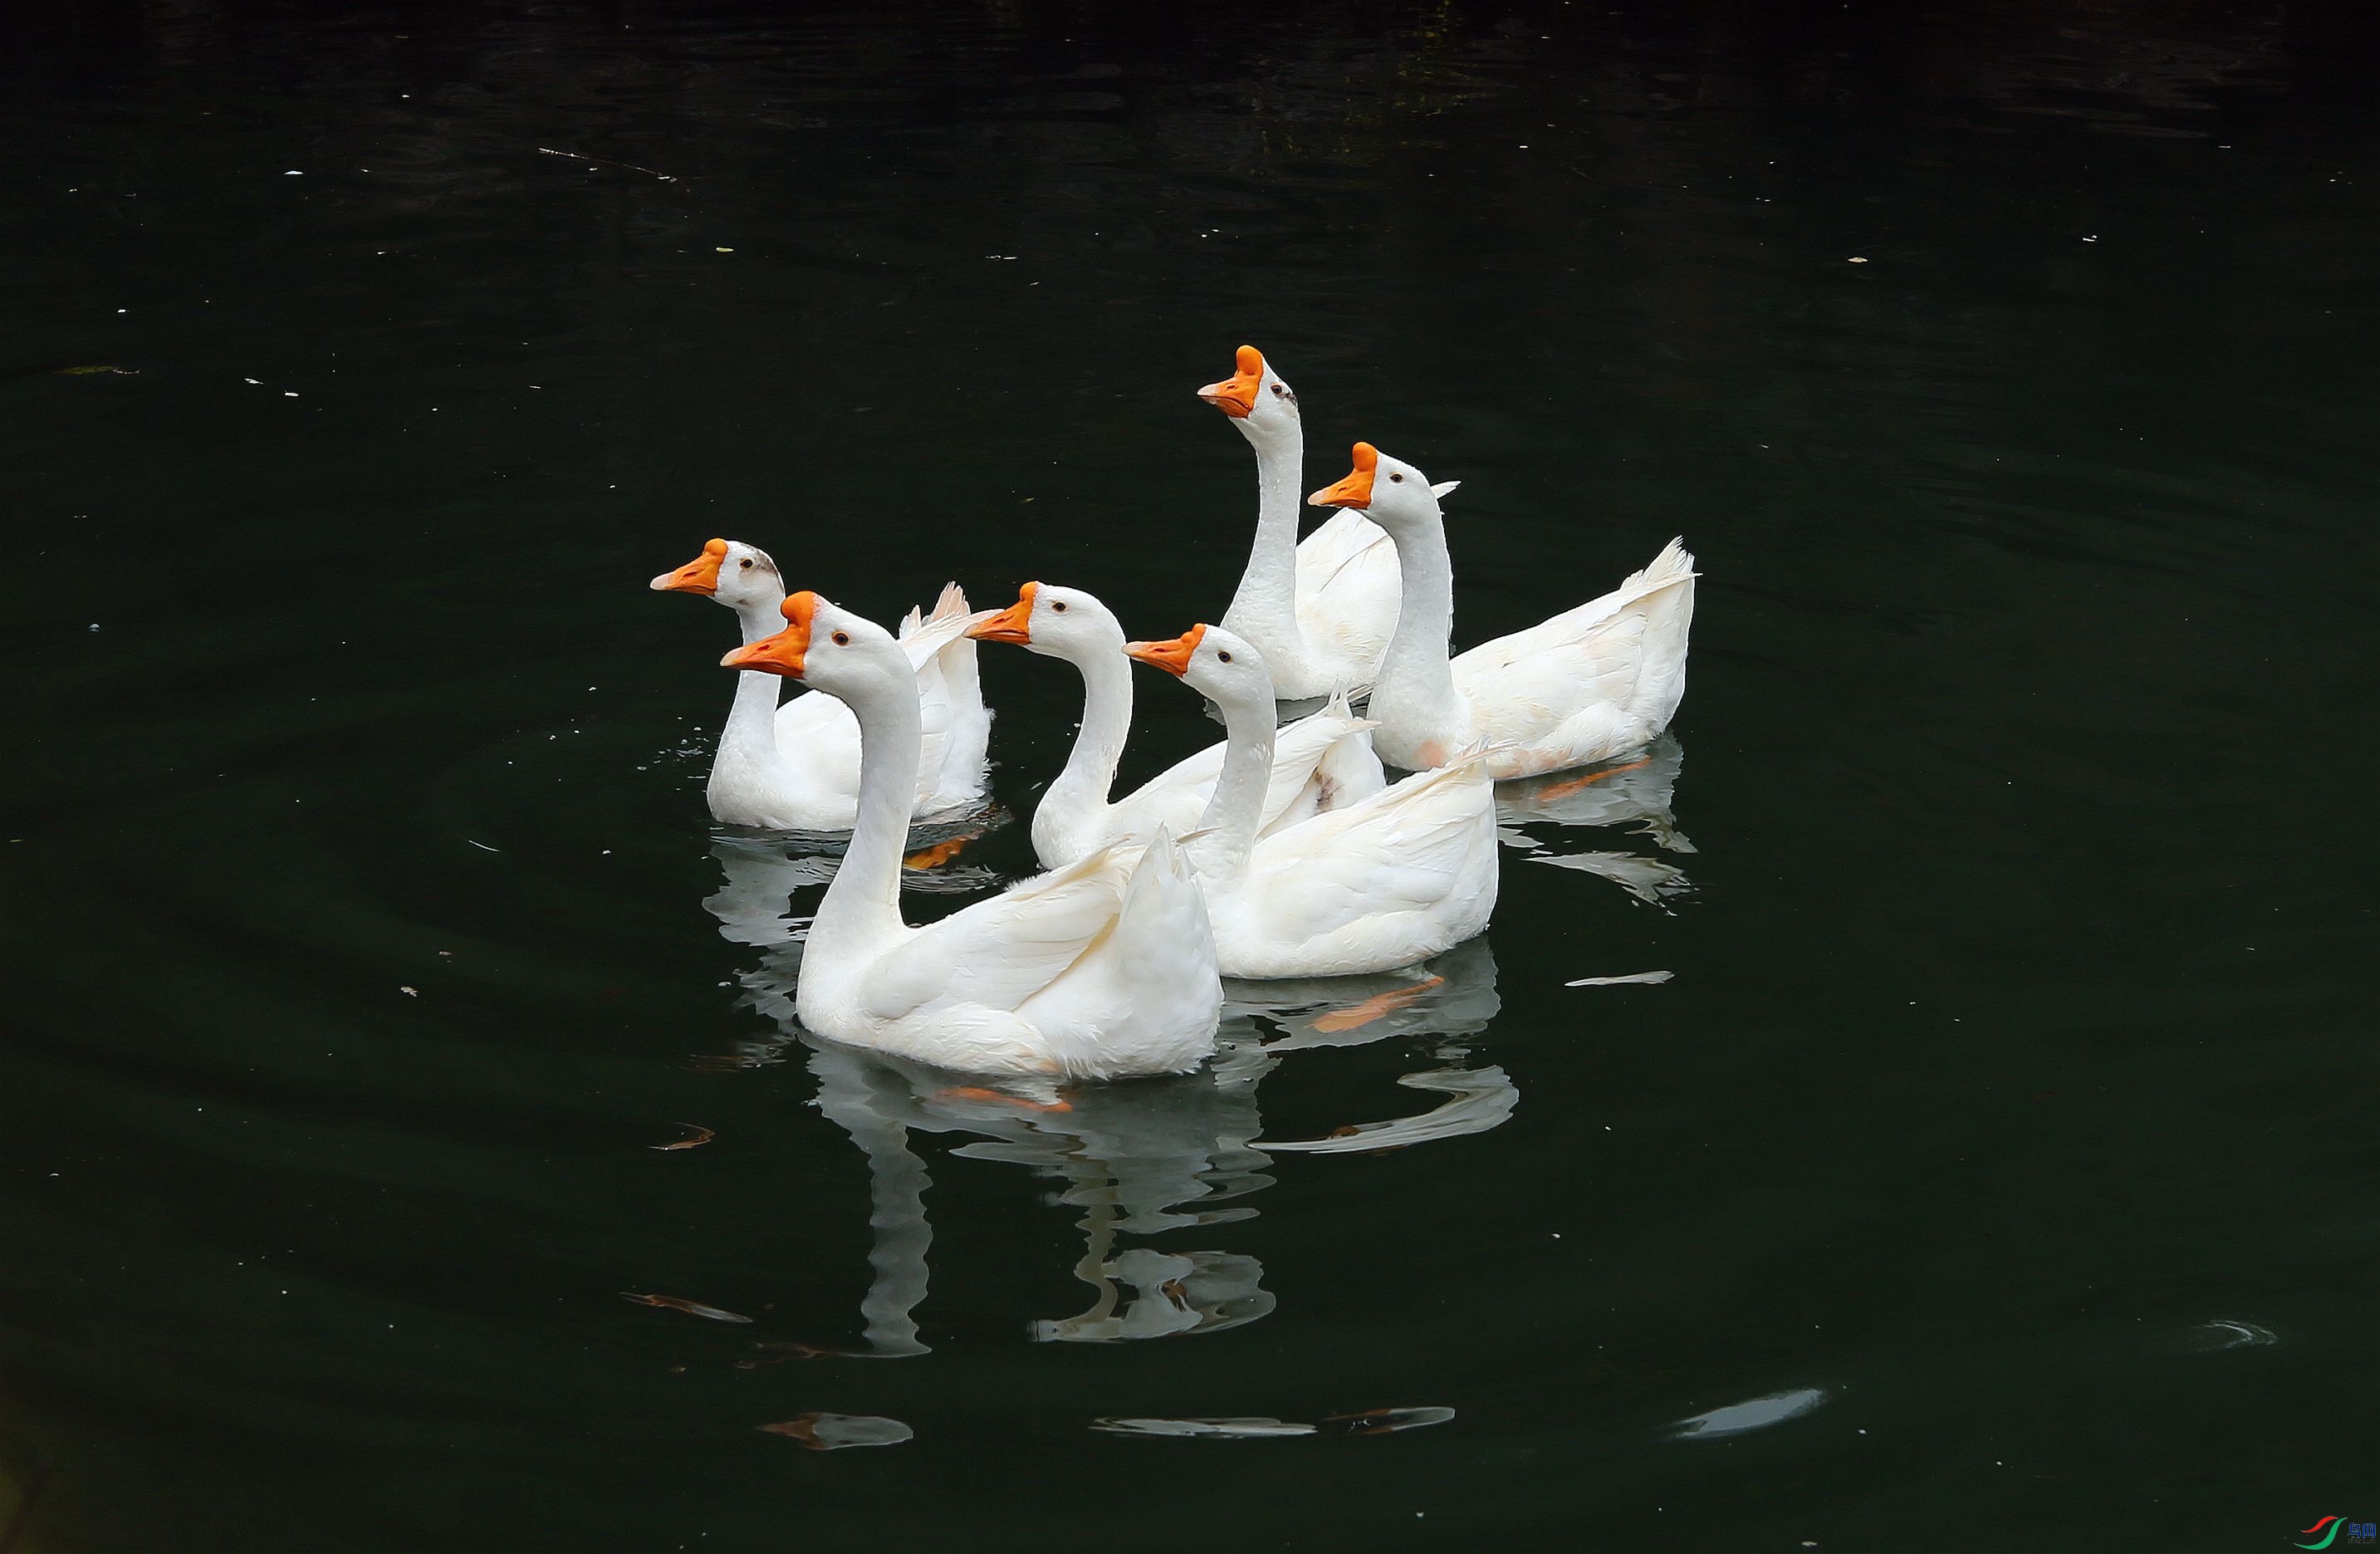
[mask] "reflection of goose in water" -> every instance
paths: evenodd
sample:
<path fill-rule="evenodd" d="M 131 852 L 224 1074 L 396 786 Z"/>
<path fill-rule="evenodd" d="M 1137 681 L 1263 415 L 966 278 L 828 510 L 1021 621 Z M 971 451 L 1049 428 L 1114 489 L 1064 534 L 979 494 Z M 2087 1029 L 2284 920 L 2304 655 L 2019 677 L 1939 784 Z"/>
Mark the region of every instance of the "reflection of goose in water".
<path fill-rule="evenodd" d="M 1162 1248 L 1139 1239 L 1234 1223 L 1257 1212 L 1245 1198 L 1270 1185 L 1267 1152 L 1366 1152 L 1485 1131 L 1510 1116 L 1518 1092 L 1500 1067 L 1459 1068 L 1463 1038 L 1484 1031 L 1500 1008 L 1494 957 L 1484 935 L 1407 971 L 1354 977 L 1227 984 L 1224 1040 L 1214 1061 L 1192 1074 L 1117 1085 L 1068 1086 L 1032 1079 L 986 1082 L 825 1041 L 798 1029 L 793 1000 L 807 922 L 791 915 L 791 892 L 832 877 L 833 855 L 788 853 L 786 842 L 721 835 L 712 844 L 728 883 L 704 902 L 730 940 L 766 948 L 759 962 L 737 975 L 745 1003 L 785 1032 L 775 1038 L 744 1043 L 733 1065 L 781 1062 L 795 1040 L 808 1048 L 819 1110 L 848 1134 L 869 1162 L 872 1282 L 862 1305 L 863 1346 L 843 1353 L 887 1359 L 927 1353 L 913 1314 L 928 1292 L 929 1170 L 909 1141 L 911 1132 L 978 1135 L 953 1154 L 1021 1165 L 1061 1184 L 1055 1200 L 1080 1212 L 1086 1249 L 1075 1270 L 1094 1296 L 1077 1316 L 1032 1320 L 1028 1331 L 1039 1342 L 1109 1342 L 1219 1331 L 1261 1318 L 1275 1306 L 1257 1258 L 1237 1252 Z M 1438 1040 L 1435 1066 L 1398 1082 L 1450 1098 L 1412 1116 L 1342 1125 L 1321 1138 L 1250 1144 L 1261 1132 L 1257 1087 L 1285 1053 L 1311 1047 L 1355 1045 L 1391 1037 Z M 968 889 L 940 868 L 905 880 L 913 888 Z M 1258 1018 L 1281 1033 L 1261 1042 Z"/>
<path fill-rule="evenodd" d="M 1262 1140 L 1257 1147 L 1269 1153 L 1298 1152 L 1319 1154 L 1375 1152 L 1487 1132 L 1507 1121 L 1519 1102 L 1517 1087 L 1500 1066 L 1490 1064 L 1475 1069 L 1446 1068 L 1401 1075 L 1400 1086 L 1444 1093 L 1451 1098 L 1424 1113 L 1386 1122 L 1344 1125 L 1319 1138 L 1307 1140 Z"/>
<path fill-rule="evenodd" d="M 1257 1087 L 1295 1038 L 1260 1047 L 1245 1007 L 1212 1063 L 1192 1074 L 1111 1086 L 1007 1080 L 997 1086 L 800 1035 L 819 1083 L 817 1107 L 848 1134 L 869 1161 L 872 1281 L 863 1310 L 864 1356 L 896 1357 L 925 1353 L 912 1313 L 927 1293 L 929 1169 L 910 1143 L 910 1132 L 977 1134 L 953 1154 L 1021 1165 L 1061 1184 L 1054 1201 L 1078 1210 L 1087 1246 L 1074 1271 L 1095 1293 L 1079 1315 L 1031 1322 L 1030 1334 L 1040 1342 L 1110 1342 L 1218 1331 L 1261 1318 L 1275 1306 L 1257 1258 L 1235 1252 L 1153 1246 L 1135 1238 L 1232 1224 L 1257 1212 L 1242 1199 L 1270 1185 L 1269 1152 L 1363 1153 L 1486 1131 L 1503 1122 L 1517 1103 L 1517 1089 L 1500 1067 L 1441 1067 L 1403 1076 L 1398 1083 L 1451 1097 L 1414 1116 L 1342 1125 L 1320 1139 L 1252 1142 L 1261 1130 Z M 1361 1027 L 1377 1036 L 1464 1035 L 1481 1029 L 1496 1010 L 1493 961 L 1478 940 L 1399 980 L 1384 977 L 1309 986 L 1303 1010 L 1276 1016 L 1293 1028 L 1330 1025 L 1331 1014 L 1382 1009 Z M 802 946 L 784 943 L 741 977 L 750 1005 L 794 1029 L 791 988 Z"/>
<path fill-rule="evenodd" d="M 1425 1036 L 1461 1037 L 1483 1031 L 1500 1008 L 1495 963 L 1487 935 L 1468 941 L 1418 965 L 1401 971 L 1357 977 L 1255 981 L 1225 980 L 1224 1016 L 1261 1015 L 1280 1027 L 1282 1034 L 1266 1045 L 1273 1054 L 1310 1047 L 1363 1045 L 1390 1037 Z"/>
<path fill-rule="evenodd" d="M 1227 1202 L 1269 1185 L 1263 1156 L 1245 1146 L 1258 1127 L 1254 1087 L 1269 1062 L 1259 1051 L 1230 1052 L 1192 1074 L 1124 1085 L 969 1084 L 947 1073 L 807 1038 L 819 1084 L 818 1107 L 849 1134 L 869 1160 L 874 1278 L 862 1306 L 868 1354 L 886 1358 L 925 1353 L 911 1313 L 926 1293 L 929 1230 L 923 1198 L 929 1172 L 909 1144 L 910 1132 L 981 1135 L 953 1154 L 1019 1164 L 1062 1184 L 1056 1201 L 1081 1210 L 1087 1247 L 1075 1272 L 1096 1292 L 1090 1306 L 1077 1317 L 1031 1323 L 1037 1341 L 1106 1342 L 1220 1330 L 1269 1315 L 1275 1298 L 1261 1287 L 1262 1264 L 1245 1254 L 1119 1245 L 1119 1237 L 1229 1223 L 1254 1215 L 1254 1208 Z"/>
<path fill-rule="evenodd" d="M 1499 783 L 1496 790 L 1500 840 L 1534 861 L 1590 873 L 1614 881 L 1641 902 L 1658 905 L 1693 889 L 1686 873 L 1675 864 L 1634 851 L 1560 851 L 1551 845 L 1560 838 L 1532 835 L 1524 826 L 1624 827 L 1669 853 L 1688 854 L 1696 851 L 1689 839 L 1677 830 L 1673 811 L 1675 785 L 1682 764 L 1682 752 L 1674 737 L 1665 735 L 1645 748 L 1587 771 L 1560 773 Z"/>
<path fill-rule="evenodd" d="M 1650 745 L 1611 762 L 1582 771 L 1566 772 L 1498 783 L 1496 793 L 1500 820 L 1508 825 L 1542 821 L 1564 825 L 1617 826 L 1633 824 L 1638 833 L 1651 836 L 1657 844 L 1670 851 L 1691 853 L 1695 849 L 1674 827 L 1674 789 L 1682 767 L 1682 750 L 1674 736 L 1666 734 Z"/>
<path fill-rule="evenodd" d="M 1518 1088 L 1500 1066 L 1458 1067 L 1466 1051 L 1459 1039 L 1485 1030 L 1501 1007 L 1488 938 L 1480 936 L 1403 973 L 1294 982 L 1226 982 L 1225 1016 L 1262 1016 L 1284 1032 L 1264 1047 L 1269 1056 L 1312 1047 L 1363 1045 L 1390 1037 L 1436 1038 L 1444 1066 L 1401 1076 L 1400 1086 L 1446 1094 L 1450 1099 L 1418 1114 L 1385 1121 L 1346 1124 L 1313 1140 L 1261 1140 L 1257 1147 L 1269 1152 L 1339 1153 L 1379 1150 L 1488 1131 L 1507 1120 L 1518 1103 Z"/>

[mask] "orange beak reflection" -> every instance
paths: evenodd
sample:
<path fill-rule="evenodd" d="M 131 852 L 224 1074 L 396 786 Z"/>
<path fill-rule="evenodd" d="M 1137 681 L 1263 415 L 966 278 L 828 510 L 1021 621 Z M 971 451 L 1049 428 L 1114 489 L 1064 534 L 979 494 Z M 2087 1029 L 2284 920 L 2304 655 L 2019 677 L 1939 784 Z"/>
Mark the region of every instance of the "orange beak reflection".
<path fill-rule="evenodd" d="M 727 553 L 727 541 L 714 538 L 707 542 L 701 555 L 676 570 L 655 577 L 649 585 L 656 591 L 677 591 L 709 596 L 715 595 L 721 569 Z"/>
<path fill-rule="evenodd" d="M 1370 505 L 1378 457 L 1378 450 L 1370 443 L 1359 442 L 1353 446 L 1353 470 L 1349 475 L 1334 484 L 1312 494 L 1308 499 L 1311 505 L 1366 509 Z"/>
<path fill-rule="evenodd" d="M 1029 645 L 1031 639 L 1029 623 L 1038 586 L 1038 582 L 1028 582 L 1024 585 L 1014 604 L 968 627 L 965 635 L 972 638 L 1019 645 Z"/>
<path fill-rule="evenodd" d="M 1265 369 L 1265 361 L 1260 352 L 1253 346 L 1242 346 L 1236 353 L 1237 372 L 1233 377 L 1206 385 L 1197 391 L 1198 396 L 1221 409 L 1232 419 L 1244 419 L 1253 411 Z"/>
<path fill-rule="evenodd" d="M 774 636 L 733 650 L 722 659 L 722 666 L 775 674 L 798 680 L 804 674 L 806 652 L 810 641 L 812 621 L 820 600 L 814 592 L 806 589 L 786 599 L 781 608 L 788 625 Z"/>
<path fill-rule="evenodd" d="M 1133 659 L 1163 670 L 1178 677 L 1184 674 L 1207 627 L 1202 624 L 1195 625 L 1181 637 L 1162 642 L 1137 641 L 1126 644 L 1124 650 Z"/>

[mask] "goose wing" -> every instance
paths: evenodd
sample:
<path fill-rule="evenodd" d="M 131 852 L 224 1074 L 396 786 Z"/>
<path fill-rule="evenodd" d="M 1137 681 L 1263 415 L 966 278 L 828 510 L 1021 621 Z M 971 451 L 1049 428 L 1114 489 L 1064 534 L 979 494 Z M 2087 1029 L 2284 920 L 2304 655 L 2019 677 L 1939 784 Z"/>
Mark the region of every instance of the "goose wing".
<path fill-rule="evenodd" d="M 1140 848 L 1111 848 L 1099 851 L 1068 867 L 1024 881 L 1004 892 L 918 929 L 872 964 L 864 991 L 867 1014 L 879 1021 L 903 1020 L 961 1005 L 1014 1012 L 1056 981 L 1114 929 Z"/>
<path fill-rule="evenodd" d="M 1486 890 L 1492 900 L 1496 867 L 1492 784 L 1484 767 L 1487 752 L 1475 749 L 1438 769 L 1415 774 L 1347 808 L 1330 812 L 1259 842 L 1250 860 L 1252 881 L 1276 932 L 1316 939 L 1368 919 L 1437 911 L 1451 899 Z"/>
<path fill-rule="evenodd" d="M 1332 662 L 1354 669 L 1365 681 L 1376 667 L 1394 627 L 1402 589 L 1397 553 L 1386 532 L 1354 509 L 1342 509 L 1301 542 L 1296 554 L 1296 607 L 1300 628 L 1309 646 Z"/>
<path fill-rule="evenodd" d="M 1453 680 L 1479 714 L 1483 733 L 1525 748 L 1588 713 L 1607 711 L 1614 722 L 1641 718 L 1658 727 L 1666 722 L 1682 690 L 1686 640 L 1693 610 L 1694 558 L 1674 539 L 1653 564 L 1607 594 L 1522 631 L 1480 644 L 1452 660 Z"/>

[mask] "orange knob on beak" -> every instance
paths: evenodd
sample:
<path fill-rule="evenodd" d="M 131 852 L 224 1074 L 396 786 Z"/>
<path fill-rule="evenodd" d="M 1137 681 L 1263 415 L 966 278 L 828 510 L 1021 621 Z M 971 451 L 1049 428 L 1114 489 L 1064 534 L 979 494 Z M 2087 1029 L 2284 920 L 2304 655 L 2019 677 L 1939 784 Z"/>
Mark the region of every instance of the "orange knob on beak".
<path fill-rule="evenodd" d="M 805 672 L 805 657 L 810 640 L 812 622 L 820 599 L 813 591 L 804 590 L 786 599 L 780 609 L 789 625 L 774 636 L 739 648 L 722 658 L 722 666 L 775 674 L 798 680 Z"/>
<path fill-rule="evenodd" d="M 970 638 L 1028 646 L 1031 640 L 1029 623 L 1038 586 L 1038 582 L 1028 582 L 1022 587 L 1017 601 L 1011 606 L 970 625 L 964 634 Z"/>
<path fill-rule="evenodd" d="M 1205 386 L 1196 391 L 1199 397 L 1221 409 L 1232 419 L 1245 419 L 1254 408 L 1265 367 L 1265 360 L 1257 348 L 1244 345 L 1237 351 L 1235 360 L 1238 370 L 1235 376 Z"/>
<path fill-rule="evenodd" d="M 1353 471 L 1340 481 L 1311 495 L 1308 499 L 1311 505 L 1366 509 L 1370 505 L 1378 457 L 1378 450 L 1370 443 L 1359 442 L 1353 446 Z"/>
<path fill-rule="evenodd" d="M 1163 670 L 1178 677 L 1185 674 L 1191 660 L 1207 628 L 1203 624 L 1195 625 L 1179 638 L 1161 642 L 1137 641 L 1126 644 L 1124 650 L 1127 655 L 1137 661 Z"/>
<path fill-rule="evenodd" d="M 660 575 L 651 580 L 650 589 L 659 591 L 677 591 L 709 596 L 716 594 L 720 572 L 727 552 L 727 541 L 714 538 L 707 542 L 701 555 L 675 571 Z"/>

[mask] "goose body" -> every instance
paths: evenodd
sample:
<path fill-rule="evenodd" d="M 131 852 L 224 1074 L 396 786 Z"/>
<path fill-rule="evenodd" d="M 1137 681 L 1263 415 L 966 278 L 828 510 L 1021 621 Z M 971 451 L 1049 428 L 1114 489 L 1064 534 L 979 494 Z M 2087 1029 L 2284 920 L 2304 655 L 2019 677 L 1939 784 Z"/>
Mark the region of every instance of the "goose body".
<path fill-rule="evenodd" d="M 1200 625 L 1174 642 L 1131 644 L 1131 656 L 1173 674 L 1219 705 L 1229 730 L 1223 766 L 1198 835 L 1184 844 L 1205 891 L 1220 965 L 1227 977 L 1260 978 L 1350 975 L 1408 966 L 1476 935 L 1486 927 L 1497 898 L 1499 875 L 1493 790 L 1483 751 L 1470 751 L 1356 801 L 1262 836 L 1258 832 L 1273 751 L 1273 690 L 1258 651 L 1223 628 Z"/>
<path fill-rule="evenodd" d="M 1201 398 L 1223 410 L 1251 444 L 1258 466 L 1259 504 L 1257 529 L 1247 567 L 1220 625 L 1259 650 L 1281 699 L 1304 700 L 1370 685 L 1398 620 L 1401 577 L 1395 551 L 1381 529 L 1357 511 L 1337 513 L 1301 542 L 1297 537 L 1304 437 L 1296 396 L 1254 346 L 1242 346 L 1236 356 L 1237 374 L 1198 390 Z"/>
<path fill-rule="evenodd" d="M 919 929 L 905 924 L 898 910 L 902 855 L 917 779 L 922 732 L 915 668 L 890 632 L 805 591 L 783 602 L 784 630 L 726 655 L 724 665 L 797 679 L 849 706 L 858 728 L 861 753 L 856 822 L 850 844 L 810 927 L 795 996 L 796 1016 L 817 1035 L 913 1061 L 975 1073 L 1105 1079 L 1190 1070 L 1212 1051 L 1221 996 L 1217 964 L 1199 890 L 1180 853 L 1161 832 L 1145 846 L 1109 846 Z"/>
<path fill-rule="evenodd" d="M 802 693 L 779 703 L 781 681 L 770 674 L 743 674 L 715 756 L 706 795 L 714 819 L 723 823 L 782 830 L 846 830 L 855 823 L 861 765 L 858 726 L 850 710 L 833 697 Z M 898 641 L 913 670 L 920 707 L 922 739 L 914 815 L 927 817 L 961 811 L 980 802 L 986 790 L 990 715 L 981 697 L 965 595 L 953 584 L 945 587 L 930 618 L 912 609 Z M 747 645 L 776 632 L 786 590 L 774 562 L 757 547 L 715 538 L 693 563 L 652 580 L 654 589 L 703 594 L 735 611 Z"/>
<path fill-rule="evenodd" d="M 1190 756 L 1118 800 L 1108 797 L 1131 724 L 1133 696 L 1123 632 L 1113 614 L 1095 597 L 1083 591 L 1027 582 L 1014 604 L 967 627 L 970 637 L 1018 645 L 1073 664 L 1085 681 L 1085 710 L 1066 767 L 1043 794 L 1031 828 L 1037 854 L 1045 868 L 1060 868 L 1111 843 L 1147 840 L 1163 829 L 1178 835 L 1199 824 L 1224 763 L 1226 746 L 1220 742 Z M 1384 788 L 1386 776 L 1368 742 L 1368 722 L 1355 717 L 1342 697 L 1330 706 L 1278 731 L 1258 820 L 1258 835 L 1269 834 Z"/>
<path fill-rule="evenodd" d="M 1617 589 L 1537 625 L 1449 657 L 1453 584 L 1439 499 L 1453 485 L 1433 488 L 1417 469 L 1358 443 L 1352 474 L 1309 499 L 1315 504 L 1366 511 L 1392 540 L 1401 565 L 1402 610 L 1367 707 L 1378 749 L 1388 763 L 1414 770 L 1434 768 L 1483 741 L 1495 746 L 1488 766 L 1497 779 L 1530 776 L 1609 759 L 1650 742 L 1667 727 L 1682 696 L 1694 593 L 1694 559 L 1678 539 Z"/>

